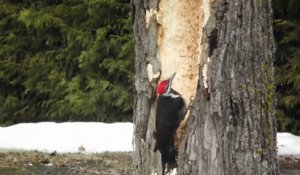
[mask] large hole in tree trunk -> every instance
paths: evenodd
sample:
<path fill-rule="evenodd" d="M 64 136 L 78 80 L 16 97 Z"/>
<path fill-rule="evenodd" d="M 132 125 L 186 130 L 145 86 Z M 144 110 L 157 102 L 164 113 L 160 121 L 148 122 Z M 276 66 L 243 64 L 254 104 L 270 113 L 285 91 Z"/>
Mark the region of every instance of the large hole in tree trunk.
<path fill-rule="evenodd" d="M 187 106 L 189 106 L 193 98 L 196 94 L 197 83 L 199 76 L 199 67 L 205 67 L 205 64 L 208 59 L 203 57 L 202 53 L 204 53 L 203 48 L 205 48 L 201 43 L 203 27 L 207 22 L 209 15 L 209 0 L 202 1 L 198 0 L 185 1 L 181 0 L 161 0 L 159 4 L 159 11 L 157 16 L 157 20 L 159 25 L 157 44 L 161 66 L 161 79 L 165 79 L 175 72 L 177 73 L 171 87 L 182 94 Z M 188 112 L 177 133 L 178 137 L 181 135 L 189 112 Z M 202 77 L 206 77 L 204 74 Z M 203 59 L 207 60 L 203 61 Z"/>

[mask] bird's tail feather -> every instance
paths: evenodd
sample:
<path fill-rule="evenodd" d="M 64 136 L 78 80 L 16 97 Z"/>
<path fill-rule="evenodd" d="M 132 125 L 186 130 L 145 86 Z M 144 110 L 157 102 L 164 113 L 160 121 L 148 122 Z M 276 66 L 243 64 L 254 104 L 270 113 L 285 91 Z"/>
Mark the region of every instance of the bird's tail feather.
<path fill-rule="evenodd" d="M 168 171 L 176 167 L 177 167 L 176 156 L 177 156 L 177 152 L 175 148 L 173 147 L 161 152 L 161 156 L 162 170 L 162 175 L 164 175 L 166 170 L 166 164 L 167 166 Z"/>

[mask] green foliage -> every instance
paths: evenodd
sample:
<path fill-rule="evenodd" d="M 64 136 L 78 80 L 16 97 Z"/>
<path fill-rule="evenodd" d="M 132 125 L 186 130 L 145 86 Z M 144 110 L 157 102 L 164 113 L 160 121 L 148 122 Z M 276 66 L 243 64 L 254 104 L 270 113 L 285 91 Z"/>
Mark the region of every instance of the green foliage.
<path fill-rule="evenodd" d="M 129 13 L 129 1 L 115 0 L 69 0 L 65 1 L 57 0 L 25 1 L 7 1 L 0 2 L 0 44 L 0 105 L 0 123 L 5 124 L 20 122 L 49 120 L 62 121 L 70 120 L 101 121 L 130 121 L 132 110 L 132 90 L 134 57 L 133 42 Z"/>
<path fill-rule="evenodd" d="M 274 14 L 275 18 L 274 23 L 274 33 L 276 41 L 277 46 L 277 50 L 275 64 L 275 75 L 277 91 L 277 108 L 276 115 L 278 123 L 278 131 L 288 131 L 292 132 L 296 134 L 300 134 L 300 15 L 299 11 L 300 7 L 300 0 L 274 0 L 273 3 Z"/>

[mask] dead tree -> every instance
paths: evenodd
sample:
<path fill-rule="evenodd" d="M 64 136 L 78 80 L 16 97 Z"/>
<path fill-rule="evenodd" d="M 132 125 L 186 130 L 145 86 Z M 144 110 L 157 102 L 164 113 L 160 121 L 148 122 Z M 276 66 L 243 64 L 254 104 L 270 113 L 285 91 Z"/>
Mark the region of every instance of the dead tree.
<path fill-rule="evenodd" d="M 136 55 L 135 68 L 135 91 L 134 114 L 135 133 L 134 140 L 135 146 L 134 155 L 135 175 L 160 174 L 161 170 L 159 166 L 159 153 L 154 153 L 153 148 L 155 143 L 154 132 L 156 96 L 155 89 L 157 82 L 174 72 L 178 72 L 173 82 L 173 88 L 182 94 L 190 108 L 176 135 L 179 153 L 177 162 L 178 166 L 177 170 L 178 174 L 234 175 L 247 174 L 278 174 L 278 164 L 276 158 L 276 122 L 274 116 L 274 103 L 273 66 L 272 62 L 275 49 L 273 37 L 271 0 L 155 0 L 148 1 L 138 0 L 132 0 L 134 20 L 135 51 Z"/>

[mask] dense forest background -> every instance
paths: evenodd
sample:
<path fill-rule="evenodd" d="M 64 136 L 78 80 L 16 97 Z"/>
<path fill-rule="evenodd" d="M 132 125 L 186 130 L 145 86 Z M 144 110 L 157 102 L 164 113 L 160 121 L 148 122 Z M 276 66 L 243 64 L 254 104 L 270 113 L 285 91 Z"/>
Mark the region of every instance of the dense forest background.
<path fill-rule="evenodd" d="M 276 91 L 277 101 L 276 114 L 278 126 L 278 131 L 288 131 L 296 134 L 300 134 L 300 0 L 273 0 L 274 21 L 274 25 L 273 27 L 276 44 L 276 53 L 274 65 L 275 65 L 275 71 Z"/>
<path fill-rule="evenodd" d="M 130 7 L 129 0 L 41 0 L 37 1 L 25 0 L 1 0 L 0 7 L 0 46 L 0 123 L 7 124 L 22 122 L 32 122 L 49 120 L 60 121 L 73 121 L 77 120 L 90 121 L 131 121 L 132 105 L 132 90 L 134 57 L 132 31 L 130 20 Z"/>
<path fill-rule="evenodd" d="M 41 0 L 37 1 L 23 0 L 0 0 L 0 125 L 8 125 L 21 122 L 55 121 L 59 122 L 66 121 L 102 121 L 107 122 L 132 121 L 134 64 L 134 44 L 132 32 L 130 9 L 130 0 Z M 274 20 L 274 33 L 276 41 L 277 50 L 274 62 L 275 66 L 277 105 L 276 116 L 278 120 L 278 130 L 300 134 L 300 4 L 300 0 L 273 0 Z"/>

